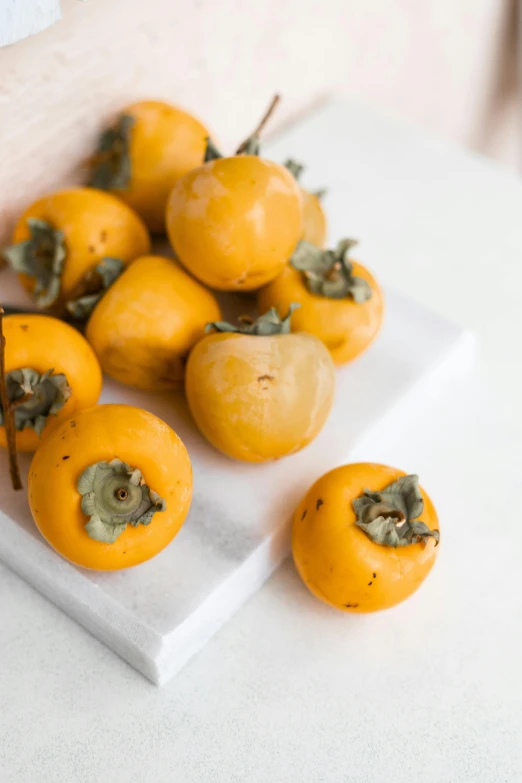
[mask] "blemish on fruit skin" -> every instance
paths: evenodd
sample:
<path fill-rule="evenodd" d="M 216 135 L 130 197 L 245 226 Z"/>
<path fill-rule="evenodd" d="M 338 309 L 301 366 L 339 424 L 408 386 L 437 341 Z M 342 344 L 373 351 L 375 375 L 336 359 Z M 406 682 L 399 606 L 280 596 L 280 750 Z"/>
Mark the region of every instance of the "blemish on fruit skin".
<path fill-rule="evenodd" d="M 374 571 L 373 576 L 374 580 L 377 576 L 377 575 Z"/>
<path fill-rule="evenodd" d="M 62 460 L 68 460 L 70 457 L 70 455 L 66 455 L 62 457 Z"/>
<path fill-rule="evenodd" d="M 107 232 L 106 230 L 102 230 L 100 233 L 100 242 L 105 242 L 107 239 Z"/>
<path fill-rule="evenodd" d="M 302 516 L 301 517 L 301 521 L 304 520 L 307 514 L 307 510 L 306 508 L 303 512 Z"/>
<path fill-rule="evenodd" d="M 89 245 L 88 248 L 88 252 L 93 253 L 95 252 L 95 247 L 93 245 Z"/>
<path fill-rule="evenodd" d="M 21 324 L 20 327 L 23 331 L 27 331 L 29 327 L 27 324 Z"/>
<path fill-rule="evenodd" d="M 316 503 L 316 510 L 320 510 L 319 509 L 324 503 L 325 502 L 321 499 L 318 499 Z"/>
<path fill-rule="evenodd" d="M 258 382 L 266 381 L 270 381 L 275 380 L 274 376 L 266 374 L 266 375 L 259 376 L 258 379 L 257 377 Z"/>
<path fill-rule="evenodd" d="M 70 426 L 72 427 L 76 427 L 76 422 L 73 420 L 70 421 Z"/>
<path fill-rule="evenodd" d="M 368 586 L 371 586 L 373 583 L 371 580 L 368 584 Z"/>
<path fill-rule="evenodd" d="M 352 604 L 348 603 L 343 605 L 347 608 L 358 608 L 359 604 Z"/>

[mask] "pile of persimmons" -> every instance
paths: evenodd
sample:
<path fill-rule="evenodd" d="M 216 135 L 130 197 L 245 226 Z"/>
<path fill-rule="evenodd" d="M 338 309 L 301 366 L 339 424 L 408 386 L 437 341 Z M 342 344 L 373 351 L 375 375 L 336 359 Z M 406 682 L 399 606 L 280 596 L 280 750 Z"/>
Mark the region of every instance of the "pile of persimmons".
<path fill-rule="evenodd" d="M 259 125 L 231 156 L 220 154 L 207 129 L 190 114 L 166 103 L 148 100 L 128 107 L 101 136 L 97 149 L 89 159 L 89 185 L 51 193 L 32 203 L 20 217 L 4 257 L 34 301 L 35 311 L 4 315 L 0 373 L 0 444 L 9 448 L 13 477 L 18 484 L 16 451 L 35 451 L 28 477 L 29 503 L 36 525 L 53 548 L 76 565 L 108 571 L 136 565 L 158 554 L 174 537 L 187 517 L 192 495 L 191 461 L 183 442 L 167 424 L 145 410 L 122 404 L 98 405 L 103 374 L 150 394 L 183 389 L 196 426 L 212 445 L 229 458 L 257 463 L 286 457 L 311 443 L 325 424 L 334 400 L 336 366 L 355 360 L 377 336 L 383 319 L 383 295 L 371 273 L 350 257 L 354 241 L 345 239 L 325 250 L 326 220 L 319 193 L 308 192 L 299 183 L 302 166 L 291 160 L 282 165 L 260 155 L 260 135 L 277 98 Z M 393 606 L 413 592 L 432 568 L 439 540 L 437 516 L 417 477 L 375 463 L 338 467 L 318 480 L 300 504 L 294 516 L 293 549 L 297 569 L 310 589 L 320 598 L 346 611 L 365 612 Z M 256 297 L 258 318 L 243 317 L 235 324 L 224 321 L 215 292 L 244 292 Z M 166 234 L 173 252 L 167 256 L 151 252 L 151 234 Z"/>

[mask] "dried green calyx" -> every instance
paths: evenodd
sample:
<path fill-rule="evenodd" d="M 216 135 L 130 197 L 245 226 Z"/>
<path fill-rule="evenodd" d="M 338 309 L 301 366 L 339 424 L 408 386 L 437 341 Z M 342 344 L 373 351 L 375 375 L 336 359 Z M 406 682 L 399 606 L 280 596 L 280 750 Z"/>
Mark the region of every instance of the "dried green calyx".
<path fill-rule="evenodd" d="M 166 502 L 155 492 L 148 487 L 140 470 L 132 467 L 116 458 L 109 462 L 103 461 L 89 466 L 80 476 L 77 483 L 78 492 L 82 495 L 81 508 L 84 514 L 90 518 L 85 527 L 87 533 L 92 539 L 105 543 L 114 543 L 130 523 L 134 528 L 140 524 L 149 526 L 155 513 L 166 511 Z"/>
<path fill-rule="evenodd" d="M 131 132 L 136 120 L 132 115 L 122 115 L 114 126 L 103 132 L 100 138 L 97 153 L 92 157 L 91 161 L 93 168 L 89 182 L 90 186 L 104 190 L 125 190 L 129 185 L 132 174 L 130 151 Z"/>
<path fill-rule="evenodd" d="M 258 134 L 254 134 L 246 140 L 242 144 L 236 151 L 235 155 L 246 155 L 259 156 L 261 148 L 260 138 Z M 207 137 L 206 142 L 206 147 L 204 157 L 204 163 L 225 157 L 219 150 L 210 137 Z"/>
<path fill-rule="evenodd" d="M 62 272 L 67 253 L 63 232 L 54 228 L 46 221 L 34 218 L 26 218 L 31 238 L 10 246 L 5 249 L 3 254 L 10 267 L 18 274 L 22 273 L 35 280 L 33 295 L 39 307 L 48 307 L 54 304 L 58 298 L 60 293 Z"/>
<path fill-rule="evenodd" d="M 359 305 L 372 298 L 372 290 L 367 281 L 360 277 L 353 275 L 353 265 L 349 258 L 350 251 L 358 243 L 354 240 L 344 239 L 339 242 L 335 250 L 322 250 L 311 243 L 304 240 L 299 242 L 290 260 L 291 265 L 297 270 L 301 272 L 308 288 L 312 293 L 334 299 L 350 298 Z"/>
<path fill-rule="evenodd" d="M 72 393 L 65 375 L 61 373 L 53 374 L 52 368 L 42 375 L 30 368 L 23 368 L 10 371 L 6 376 L 6 385 L 8 399 L 14 412 L 15 429 L 21 431 L 27 428 L 32 428 L 39 436 L 43 430 L 49 416 L 57 414 L 63 407 Z M 3 413 L 0 406 L 0 426 L 4 423 Z"/>
<path fill-rule="evenodd" d="M 95 307 L 106 291 L 120 275 L 124 268 L 124 262 L 117 258 L 105 257 L 85 275 L 78 288 L 72 295 L 65 305 L 67 312 L 75 319 L 81 321 L 87 320 Z"/>
<path fill-rule="evenodd" d="M 292 313 L 301 306 L 300 304 L 292 303 L 287 314 L 282 320 L 276 309 L 272 308 L 266 313 L 255 320 L 247 316 L 243 316 L 238 319 L 238 325 L 233 325 L 227 322 L 214 322 L 206 324 L 206 333 L 214 330 L 218 332 L 238 333 L 248 335 L 263 336 L 282 335 L 289 334 L 291 330 L 290 321 Z"/>
<path fill-rule="evenodd" d="M 293 159 L 287 159 L 284 164 L 284 166 L 293 176 L 298 182 L 305 168 L 305 166 L 297 161 Z"/>
<path fill-rule="evenodd" d="M 293 176 L 296 181 L 299 182 L 302 174 L 305 169 L 304 165 L 293 159 L 287 159 L 283 165 Z M 321 199 L 327 194 L 327 190 L 323 188 L 315 191 L 310 191 L 316 198 Z"/>
<path fill-rule="evenodd" d="M 432 537 L 438 546 L 440 538 L 439 530 L 431 530 L 419 518 L 423 512 L 424 504 L 418 484 L 418 475 L 408 475 L 393 482 L 380 492 L 372 492 L 366 489 L 361 496 L 353 501 L 353 507 L 356 514 L 356 523 L 374 543 L 395 548 L 423 542 Z"/>

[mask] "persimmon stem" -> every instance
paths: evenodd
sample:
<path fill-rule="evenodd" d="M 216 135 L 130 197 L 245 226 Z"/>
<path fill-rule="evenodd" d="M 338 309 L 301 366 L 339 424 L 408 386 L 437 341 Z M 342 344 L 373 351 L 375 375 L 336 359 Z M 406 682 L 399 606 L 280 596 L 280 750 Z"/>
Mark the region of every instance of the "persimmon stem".
<path fill-rule="evenodd" d="M 0 400 L 2 408 L 8 450 L 10 474 L 12 485 L 14 490 L 21 490 L 23 486 L 21 479 L 16 446 L 16 434 L 13 410 L 8 398 L 5 367 L 5 338 L 3 332 L 3 324 L 4 310 L 0 303 Z"/>
<path fill-rule="evenodd" d="M 253 132 L 249 136 L 240 146 L 237 151 L 236 155 L 242 154 L 249 144 L 253 137 L 259 137 L 260 135 L 281 99 L 281 95 L 275 94 L 267 110 Z"/>

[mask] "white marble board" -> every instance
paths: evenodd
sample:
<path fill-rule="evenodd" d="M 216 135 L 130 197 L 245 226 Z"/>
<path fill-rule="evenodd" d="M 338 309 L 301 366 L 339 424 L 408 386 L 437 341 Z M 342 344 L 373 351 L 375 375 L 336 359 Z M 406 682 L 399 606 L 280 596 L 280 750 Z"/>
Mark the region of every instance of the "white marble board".
<path fill-rule="evenodd" d="M 0 559 L 154 683 L 163 684 L 183 666 L 271 574 L 289 552 L 289 522 L 295 506 L 312 481 L 328 469 L 353 459 L 375 439 L 399 437 L 403 424 L 426 411 L 431 398 L 451 389 L 452 383 L 471 366 L 475 343 L 474 335 L 391 290 L 386 290 L 387 310 L 382 334 L 368 353 L 352 365 L 339 370 L 336 403 L 326 427 L 316 441 L 300 453 L 279 462 L 263 465 L 246 465 L 230 461 L 208 446 L 195 430 L 181 395 L 149 396 L 107 380 L 101 401 L 122 401 L 148 408 L 169 423 L 183 438 L 193 461 L 195 493 L 192 508 L 182 531 L 166 550 L 149 562 L 130 570 L 108 574 L 84 571 L 63 560 L 44 542 L 32 522 L 25 494 L 10 491 L 5 453 L 0 455 Z M 332 181 L 327 172 L 335 170 L 335 188 L 328 197 L 332 240 L 346 234 L 346 220 L 357 184 L 353 177 L 364 175 L 352 162 L 335 123 L 335 105 L 294 127 L 269 146 L 270 154 L 279 161 L 296 150 L 304 157 L 303 144 L 306 140 L 311 185 L 316 186 Z M 5 271 L 0 273 L 0 301 L 21 301 L 17 283 Z M 28 467 L 29 457 L 22 457 L 23 468 Z M 237 299 L 231 303 L 234 311 L 239 305 Z"/>

